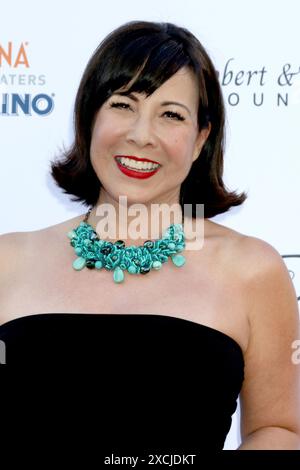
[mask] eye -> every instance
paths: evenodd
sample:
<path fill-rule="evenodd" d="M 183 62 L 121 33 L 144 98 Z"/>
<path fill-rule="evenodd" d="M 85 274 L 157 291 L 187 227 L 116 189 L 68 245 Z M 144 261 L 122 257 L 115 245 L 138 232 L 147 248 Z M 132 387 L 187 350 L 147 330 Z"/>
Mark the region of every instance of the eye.
<path fill-rule="evenodd" d="M 176 112 L 168 111 L 167 111 L 162 115 L 166 115 L 169 118 L 180 121 L 184 121 L 185 119 L 182 115 Z"/>
<path fill-rule="evenodd" d="M 111 102 L 110 105 L 111 108 L 128 109 L 130 108 L 130 105 L 128 103 L 122 102 Z"/>

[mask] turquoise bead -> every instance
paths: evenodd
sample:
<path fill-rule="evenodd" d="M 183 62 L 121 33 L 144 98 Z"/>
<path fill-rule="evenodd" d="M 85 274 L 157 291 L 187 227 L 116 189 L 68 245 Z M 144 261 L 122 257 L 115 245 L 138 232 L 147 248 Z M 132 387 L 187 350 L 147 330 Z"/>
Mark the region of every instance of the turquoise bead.
<path fill-rule="evenodd" d="M 82 252 L 82 249 L 80 247 L 76 247 L 78 248 L 75 248 L 75 251 L 76 255 L 80 256 Z"/>
<path fill-rule="evenodd" d="M 152 265 L 152 268 L 156 270 L 157 270 L 161 269 L 162 265 L 163 264 L 159 261 L 154 261 Z"/>
<path fill-rule="evenodd" d="M 134 265 L 130 265 L 128 268 L 128 272 L 131 274 L 135 274 L 137 270 L 135 266 Z"/>
<path fill-rule="evenodd" d="M 96 261 L 95 264 L 95 268 L 97 269 L 101 269 L 103 265 L 101 261 Z"/>
<path fill-rule="evenodd" d="M 175 266 L 180 267 L 184 265 L 186 260 L 184 256 L 182 255 L 175 255 L 171 257 L 172 260 Z"/>
<path fill-rule="evenodd" d="M 115 283 L 119 283 L 123 282 L 124 278 L 124 274 L 121 268 L 119 267 L 118 267 L 114 270 L 113 277 Z"/>
<path fill-rule="evenodd" d="M 175 244 L 172 242 L 168 244 L 168 248 L 171 250 L 174 250 L 175 248 Z"/>
<path fill-rule="evenodd" d="M 73 267 L 74 269 L 79 271 L 80 270 L 84 268 L 86 264 L 86 262 L 85 258 L 81 257 L 78 257 L 73 263 Z"/>
<path fill-rule="evenodd" d="M 67 236 L 71 239 L 77 236 L 74 230 L 72 230 L 68 232 Z"/>

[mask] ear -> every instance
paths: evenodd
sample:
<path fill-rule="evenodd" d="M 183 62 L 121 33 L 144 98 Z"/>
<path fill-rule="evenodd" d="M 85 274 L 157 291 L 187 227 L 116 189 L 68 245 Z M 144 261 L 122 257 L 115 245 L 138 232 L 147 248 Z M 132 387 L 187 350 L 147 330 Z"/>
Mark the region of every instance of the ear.
<path fill-rule="evenodd" d="M 196 140 L 194 148 L 193 161 L 193 162 L 198 158 L 203 147 L 210 133 L 211 129 L 211 123 L 209 122 L 207 127 L 203 128 L 199 133 Z"/>

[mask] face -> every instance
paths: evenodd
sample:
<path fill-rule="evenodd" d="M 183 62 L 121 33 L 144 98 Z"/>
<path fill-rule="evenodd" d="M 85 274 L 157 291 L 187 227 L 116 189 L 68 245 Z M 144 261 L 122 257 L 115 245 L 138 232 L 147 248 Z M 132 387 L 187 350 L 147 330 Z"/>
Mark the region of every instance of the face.
<path fill-rule="evenodd" d="M 196 78 L 188 68 L 182 68 L 148 97 L 143 93 L 133 93 L 126 96 L 116 92 L 102 105 L 96 116 L 92 133 L 91 146 L 90 152 L 92 165 L 103 187 L 114 200 L 118 201 L 119 195 L 126 195 L 128 203 L 173 203 L 179 201 L 180 186 L 188 174 L 194 160 L 198 157 L 209 132 L 208 128 L 199 132 L 197 118 L 199 95 Z"/>

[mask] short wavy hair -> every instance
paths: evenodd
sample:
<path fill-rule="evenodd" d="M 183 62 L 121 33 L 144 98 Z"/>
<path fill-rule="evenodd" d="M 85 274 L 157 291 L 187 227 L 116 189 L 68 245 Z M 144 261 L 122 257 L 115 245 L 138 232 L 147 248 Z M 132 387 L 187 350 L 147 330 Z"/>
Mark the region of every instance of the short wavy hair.
<path fill-rule="evenodd" d="M 128 85 L 126 92 L 144 92 L 147 96 L 151 94 L 182 67 L 188 67 L 196 76 L 199 88 L 198 126 L 200 130 L 211 125 L 211 130 L 198 158 L 193 163 L 189 173 L 181 185 L 179 202 L 183 210 L 185 204 L 192 204 L 192 216 L 196 218 L 196 204 L 204 204 L 204 217 L 208 218 L 228 211 L 231 207 L 241 205 L 248 196 L 244 193 L 239 194 L 226 188 L 222 179 L 223 170 L 225 108 L 221 89 L 215 68 L 205 49 L 196 37 L 187 29 L 171 23 L 162 23 L 143 21 L 131 21 L 112 31 L 99 45 L 90 59 L 83 74 L 76 97 L 74 113 L 75 139 L 69 150 L 64 152 L 58 159 L 50 162 L 51 174 L 57 184 L 66 193 L 74 196 L 71 201 L 80 201 L 89 206 L 94 206 L 99 198 L 101 184 L 91 164 L 90 157 L 90 148 L 92 129 L 95 116 L 102 104 L 117 90 Z"/>

